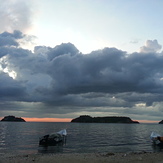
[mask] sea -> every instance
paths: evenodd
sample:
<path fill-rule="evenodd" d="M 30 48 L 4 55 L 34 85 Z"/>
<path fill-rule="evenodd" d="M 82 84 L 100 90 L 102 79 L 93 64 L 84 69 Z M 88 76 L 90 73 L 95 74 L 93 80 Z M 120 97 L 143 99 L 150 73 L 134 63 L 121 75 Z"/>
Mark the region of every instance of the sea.
<path fill-rule="evenodd" d="M 123 124 L 101 123 L 86 123 L 54 122 L 0 122 L 0 155 L 9 154 L 38 154 L 40 153 L 45 154 L 54 153 L 52 154 L 65 153 L 100 153 L 111 152 L 115 153 L 128 152 L 158 152 L 162 151 L 162 147 L 154 146 L 150 139 L 150 135 L 153 131 L 163 135 L 163 125 L 159 124 Z M 39 138 L 44 135 L 60 131 L 60 130 L 65 129 L 67 130 L 67 136 L 66 141 L 64 145 L 56 146 L 51 146 L 45 147 L 39 146 Z"/>

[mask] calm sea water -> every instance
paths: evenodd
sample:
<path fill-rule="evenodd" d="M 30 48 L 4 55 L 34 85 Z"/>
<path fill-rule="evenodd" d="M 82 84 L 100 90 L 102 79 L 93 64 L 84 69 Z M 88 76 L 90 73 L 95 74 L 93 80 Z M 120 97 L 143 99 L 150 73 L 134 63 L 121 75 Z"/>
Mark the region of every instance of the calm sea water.
<path fill-rule="evenodd" d="M 157 148 L 153 146 L 150 140 L 150 135 L 152 131 L 158 132 L 163 135 L 163 125 L 159 124 L 117 124 L 83 123 L 61 123 L 29 122 L 23 123 L 19 122 L 15 123 L 9 122 L 0 122 L 0 153 L 1 155 L 9 153 L 10 154 L 23 154 L 46 153 L 87 153 L 96 152 L 129 152 L 133 151 L 136 152 L 145 151 L 150 152 L 162 150 Z M 63 129 L 67 129 L 68 134 L 66 144 L 62 146 L 44 147 L 39 147 L 38 142 L 39 144 L 39 137 L 49 133 L 56 132 Z"/>

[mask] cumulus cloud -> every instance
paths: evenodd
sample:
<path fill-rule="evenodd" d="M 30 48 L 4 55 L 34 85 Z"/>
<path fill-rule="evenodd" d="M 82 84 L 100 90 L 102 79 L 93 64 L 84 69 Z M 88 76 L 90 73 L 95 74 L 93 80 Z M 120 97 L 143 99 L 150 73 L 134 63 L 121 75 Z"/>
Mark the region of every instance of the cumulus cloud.
<path fill-rule="evenodd" d="M 7 46 L 18 46 L 19 44 L 17 40 L 17 39 L 21 39 L 26 36 L 22 34 L 23 33 L 18 30 L 14 30 L 13 33 L 5 32 L 4 31 L 1 35 L 0 33 L 0 47 Z"/>
<path fill-rule="evenodd" d="M 25 87 L 22 86 L 20 82 L 19 84 L 19 82 L 14 80 L 5 73 L 1 72 L 0 75 L 0 84 L 1 82 L 0 89 L 0 101 L 7 101 L 5 100 L 9 101 L 11 100 L 12 102 L 15 98 L 16 101 L 22 100 L 22 97 L 25 96 Z"/>
<path fill-rule="evenodd" d="M 153 53 L 154 51 L 154 53 L 159 51 L 159 49 L 160 51 L 162 47 L 159 43 L 158 45 L 158 41 L 156 40 L 147 40 L 145 44 L 145 45 L 140 48 L 140 52 L 147 53 Z"/>
<path fill-rule="evenodd" d="M 163 54 L 157 55 L 156 50 L 160 49 L 156 41 L 147 44 L 148 49 L 156 49 L 151 53 L 146 51 L 146 55 L 142 55 L 142 52 L 129 54 L 116 48 L 106 48 L 94 51 L 86 55 L 82 54 L 72 43 L 64 43 L 54 47 L 36 46 L 34 52 L 24 49 L 19 46 L 19 40 L 24 38 L 24 34 L 19 31 L 14 31 L 13 33 L 5 32 L 0 34 L 0 39 L 7 41 L 0 44 L 0 80 L 1 84 L 0 89 L 0 102 L 1 110 L 4 115 L 7 113 L 12 113 L 18 109 L 20 116 L 36 116 L 41 117 L 45 116 L 52 117 L 61 117 L 65 116 L 72 118 L 79 112 L 95 115 L 99 112 L 99 115 L 123 115 L 128 116 L 132 115 L 132 118 L 139 119 L 139 116 L 142 112 L 142 115 L 149 114 L 150 119 L 160 120 L 153 115 L 156 110 L 162 115 L 162 110 L 158 107 L 162 105 L 163 85 L 163 69 L 162 65 L 163 59 Z"/>

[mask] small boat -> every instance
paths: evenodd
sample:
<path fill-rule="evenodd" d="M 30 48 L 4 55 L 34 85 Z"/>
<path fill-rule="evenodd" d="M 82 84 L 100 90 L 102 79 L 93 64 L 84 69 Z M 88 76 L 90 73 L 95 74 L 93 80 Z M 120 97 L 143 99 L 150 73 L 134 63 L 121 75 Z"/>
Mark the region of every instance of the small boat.
<path fill-rule="evenodd" d="M 60 132 L 53 133 L 46 135 L 45 135 L 41 137 L 40 137 L 39 141 L 39 145 L 42 146 L 49 146 L 62 145 L 67 142 L 66 141 L 67 132 L 65 128 L 64 130 L 58 131 Z"/>
<path fill-rule="evenodd" d="M 152 132 L 150 136 L 150 138 L 154 145 L 159 145 L 160 143 L 163 144 L 162 138 L 163 138 L 161 135 L 155 132 Z"/>

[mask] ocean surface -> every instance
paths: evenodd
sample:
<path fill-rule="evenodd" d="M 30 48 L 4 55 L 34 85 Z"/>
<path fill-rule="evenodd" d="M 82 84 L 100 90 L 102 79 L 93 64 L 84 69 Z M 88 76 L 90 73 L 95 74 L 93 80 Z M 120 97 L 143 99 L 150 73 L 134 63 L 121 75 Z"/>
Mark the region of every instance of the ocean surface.
<path fill-rule="evenodd" d="M 143 152 L 141 151 L 154 152 L 161 151 L 162 149 L 152 145 L 150 138 L 151 131 L 154 131 L 162 135 L 163 135 L 163 125 L 159 124 L 123 124 L 89 123 L 69 123 L 33 122 L 0 122 L 0 155 L 7 154 L 26 154 L 49 153 L 92 153 L 118 152 Z M 39 137 L 51 133 L 56 132 L 63 129 L 67 129 L 67 139 L 66 143 L 62 146 L 40 147 L 39 144 Z"/>

